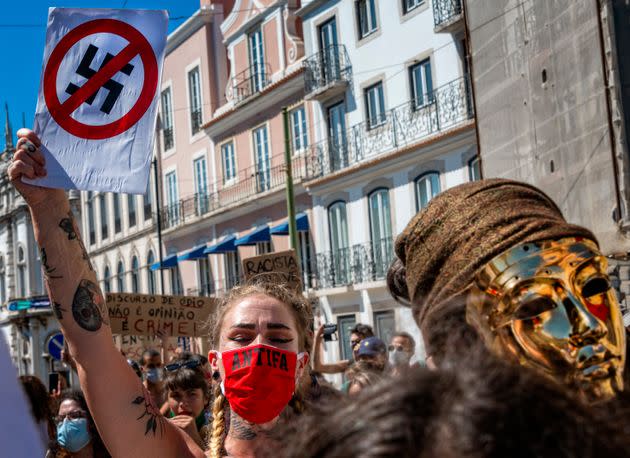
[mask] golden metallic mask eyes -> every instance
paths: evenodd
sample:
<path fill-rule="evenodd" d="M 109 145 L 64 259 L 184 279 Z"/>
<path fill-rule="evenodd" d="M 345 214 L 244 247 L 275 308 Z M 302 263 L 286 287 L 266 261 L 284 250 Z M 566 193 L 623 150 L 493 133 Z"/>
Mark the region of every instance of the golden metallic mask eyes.
<path fill-rule="evenodd" d="M 496 353 L 540 372 L 547 376 L 572 386 L 586 397 L 593 400 L 611 397 L 623 388 L 623 369 L 625 362 L 625 335 L 619 307 L 607 274 L 607 262 L 594 242 L 584 239 L 566 238 L 559 240 L 524 244 L 513 248 L 492 260 L 478 273 L 467 300 L 467 320 L 478 332 L 488 347 Z"/>

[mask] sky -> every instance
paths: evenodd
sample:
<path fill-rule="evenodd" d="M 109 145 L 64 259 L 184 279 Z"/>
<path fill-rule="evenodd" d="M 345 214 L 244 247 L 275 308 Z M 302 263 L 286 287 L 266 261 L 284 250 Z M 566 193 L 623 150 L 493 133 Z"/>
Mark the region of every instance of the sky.
<path fill-rule="evenodd" d="M 166 9 L 169 13 L 169 33 L 180 25 L 199 8 L 200 0 L 68 0 L 63 2 L 36 0 L 25 1 L 15 0 L 11 1 L 1 0 L 2 12 L 0 19 L 0 97 L 1 109 L 0 116 L 2 132 L 0 136 L 0 151 L 4 150 L 5 102 L 8 103 L 11 124 L 16 142 L 15 134 L 22 125 L 23 113 L 26 127 L 32 127 L 39 88 L 45 42 L 48 8 L 52 6 L 63 7 L 147 9 Z"/>

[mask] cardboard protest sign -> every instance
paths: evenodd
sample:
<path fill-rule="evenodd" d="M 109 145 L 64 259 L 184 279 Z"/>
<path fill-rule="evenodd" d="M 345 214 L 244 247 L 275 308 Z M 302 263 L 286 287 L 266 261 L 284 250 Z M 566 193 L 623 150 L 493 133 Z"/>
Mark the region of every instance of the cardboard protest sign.
<path fill-rule="evenodd" d="M 23 180 L 43 187 L 134 193 L 146 193 L 157 116 L 158 94 L 166 41 L 168 20 L 167 11 L 96 9 L 50 8 L 42 73 L 34 127 L 43 144 L 42 151 L 46 159 L 47 176 L 33 180 Z"/>
<path fill-rule="evenodd" d="M 256 279 L 263 281 L 277 282 L 286 284 L 291 288 L 301 292 L 302 288 L 301 272 L 298 260 L 294 250 L 289 250 L 285 251 L 270 253 L 263 255 L 243 259 L 242 263 L 245 280 Z"/>
<path fill-rule="evenodd" d="M 139 335 L 154 336 L 159 330 L 167 336 L 197 337 L 208 333 L 204 330 L 205 322 L 216 307 L 216 299 L 209 297 L 171 296 L 118 293 L 107 293 L 106 298 L 106 303 L 109 313 L 112 333 L 126 335 Z"/>
<path fill-rule="evenodd" d="M 178 348 L 178 337 L 170 337 L 163 339 L 157 337 L 147 336 L 125 335 L 118 334 L 113 336 L 114 340 L 115 346 L 125 354 L 126 358 L 132 359 L 138 361 L 140 360 L 145 350 L 150 349 L 161 349 L 164 344 L 164 352 L 165 360 L 169 361 L 175 358 L 177 354 L 176 351 Z"/>

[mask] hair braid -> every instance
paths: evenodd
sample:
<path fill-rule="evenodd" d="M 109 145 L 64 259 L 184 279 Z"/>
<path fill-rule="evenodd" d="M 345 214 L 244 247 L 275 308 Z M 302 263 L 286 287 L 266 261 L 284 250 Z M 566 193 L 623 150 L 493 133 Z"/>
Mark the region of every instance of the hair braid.
<path fill-rule="evenodd" d="M 213 403 L 213 411 L 212 409 L 213 416 L 212 429 L 210 437 L 209 449 L 211 458 L 221 458 L 224 443 L 225 423 L 225 407 L 226 399 L 218 385 L 215 389 L 215 399 Z"/>

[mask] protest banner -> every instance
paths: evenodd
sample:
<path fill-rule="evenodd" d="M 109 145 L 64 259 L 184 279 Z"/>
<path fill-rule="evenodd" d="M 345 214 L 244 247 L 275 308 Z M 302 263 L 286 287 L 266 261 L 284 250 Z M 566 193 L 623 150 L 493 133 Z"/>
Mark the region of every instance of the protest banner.
<path fill-rule="evenodd" d="M 167 336 L 196 337 L 206 335 L 204 327 L 209 315 L 215 310 L 217 299 L 208 297 L 172 296 L 118 293 L 108 293 L 105 298 L 111 324 L 112 333 L 125 335 L 148 336 L 155 336 L 158 331 Z"/>
<path fill-rule="evenodd" d="M 50 8 L 42 74 L 34 127 L 43 144 L 41 149 L 46 159 L 47 176 L 33 180 L 23 178 L 25 182 L 51 188 L 75 189 L 107 192 L 146 193 L 157 116 L 158 92 L 166 42 L 168 20 L 167 11 L 103 9 Z"/>
<path fill-rule="evenodd" d="M 253 279 L 285 284 L 290 288 L 302 292 L 302 287 L 301 272 L 298 260 L 294 250 L 288 250 L 286 251 L 270 253 L 258 256 L 243 259 L 242 263 L 245 280 L 249 280 Z"/>
<path fill-rule="evenodd" d="M 127 358 L 139 361 L 146 349 L 156 349 L 161 350 L 163 346 L 165 361 L 169 361 L 177 357 L 178 337 L 169 337 L 162 339 L 158 337 L 116 334 L 113 336 L 115 346 L 124 353 Z"/>

